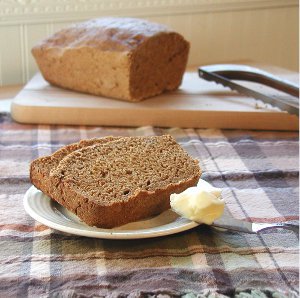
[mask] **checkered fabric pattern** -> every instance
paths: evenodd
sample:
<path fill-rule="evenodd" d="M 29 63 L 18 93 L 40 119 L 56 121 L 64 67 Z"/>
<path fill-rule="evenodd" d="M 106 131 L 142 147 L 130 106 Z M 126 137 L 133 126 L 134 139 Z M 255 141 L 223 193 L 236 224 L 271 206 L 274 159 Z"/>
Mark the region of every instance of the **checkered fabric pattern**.
<path fill-rule="evenodd" d="M 26 190 L 31 186 L 29 178 L 29 164 L 35 158 L 49 154 L 64 145 L 83 139 L 110 135 L 121 136 L 154 135 L 170 134 L 194 157 L 198 159 L 203 170 L 203 178 L 222 189 L 227 208 L 234 218 L 264 222 L 298 221 L 298 134 L 294 132 L 250 131 L 202 129 L 158 128 L 150 127 L 130 128 L 23 125 L 13 122 L 9 114 L 1 113 L 0 121 L 0 297 L 274 297 L 298 297 L 299 272 L 298 245 L 298 235 L 291 231 L 280 229 L 266 231 L 260 234 L 246 234 L 219 230 L 203 225 L 188 231 L 164 237 L 140 240 L 107 240 L 87 238 L 58 232 L 32 219 L 24 210 L 23 199 Z"/>

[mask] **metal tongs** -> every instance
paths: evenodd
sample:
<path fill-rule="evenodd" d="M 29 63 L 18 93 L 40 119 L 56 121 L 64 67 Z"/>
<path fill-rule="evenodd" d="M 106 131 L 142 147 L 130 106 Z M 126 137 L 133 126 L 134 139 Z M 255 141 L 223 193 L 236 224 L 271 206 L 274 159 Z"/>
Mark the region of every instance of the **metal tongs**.
<path fill-rule="evenodd" d="M 290 113 L 299 116 L 299 86 L 290 82 L 280 79 L 269 73 L 253 67 L 243 65 L 227 64 L 217 64 L 215 65 L 210 65 L 199 67 L 198 72 L 200 77 L 208 81 L 213 81 L 221 84 L 225 87 L 228 87 L 240 93 L 263 101 Z M 233 80 L 238 80 L 254 82 L 273 88 L 298 98 L 284 98 L 272 95 L 267 95 L 234 82 Z"/>

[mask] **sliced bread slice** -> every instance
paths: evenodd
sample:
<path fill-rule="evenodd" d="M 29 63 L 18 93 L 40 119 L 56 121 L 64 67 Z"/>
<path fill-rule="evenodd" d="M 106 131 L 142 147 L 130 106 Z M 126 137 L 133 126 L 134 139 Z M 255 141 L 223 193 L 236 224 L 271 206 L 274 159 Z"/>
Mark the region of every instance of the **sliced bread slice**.
<path fill-rule="evenodd" d="M 151 137 L 125 137 L 103 143 L 85 147 L 68 154 L 59 162 L 58 166 L 52 168 L 50 175 L 51 184 L 55 187 L 54 199 L 76 215 L 88 225 L 106 228 L 111 228 L 142 219 L 158 214 L 170 208 L 170 194 L 182 192 L 187 188 L 195 185 L 200 178 L 201 172 L 197 160 L 191 158 L 171 136 L 155 136 Z"/>
<path fill-rule="evenodd" d="M 119 137 L 114 137 L 110 136 L 108 137 L 100 138 L 96 138 L 85 140 L 65 146 L 55 152 L 51 155 L 38 158 L 32 161 L 30 167 L 30 179 L 32 184 L 37 188 L 50 197 L 53 198 L 57 190 L 51 183 L 50 178 L 50 171 L 58 166 L 59 162 L 66 156 L 70 153 L 76 150 L 89 146 L 108 142 L 119 139 Z"/>

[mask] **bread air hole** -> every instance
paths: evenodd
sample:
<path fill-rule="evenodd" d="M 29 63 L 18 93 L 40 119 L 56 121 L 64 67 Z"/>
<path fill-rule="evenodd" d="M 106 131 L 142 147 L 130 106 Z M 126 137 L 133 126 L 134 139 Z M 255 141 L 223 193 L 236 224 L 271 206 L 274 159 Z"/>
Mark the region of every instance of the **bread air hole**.
<path fill-rule="evenodd" d="M 123 195 L 128 195 L 130 191 L 131 190 L 124 190 L 123 193 Z"/>
<path fill-rule="evenodd" d="M 107 176 L 108 172 L 104 171 L 101 172 L 101 177 L 104 178 Z"/>

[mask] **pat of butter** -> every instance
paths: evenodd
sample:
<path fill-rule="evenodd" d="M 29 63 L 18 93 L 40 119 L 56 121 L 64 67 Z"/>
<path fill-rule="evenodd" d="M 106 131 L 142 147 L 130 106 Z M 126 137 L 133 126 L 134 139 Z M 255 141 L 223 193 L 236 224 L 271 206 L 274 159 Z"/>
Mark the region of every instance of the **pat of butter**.
<path fill-rule="evenodd" d="M 171 208 L 180 215 L 193 221 L 204 223 L 209 225 L 213 223 L 213 221 L 222 216 L 225 206 L 224 202 L 221 198 L 221 189 L 214 187 L 204 180 L 200 179 L 196 187 L 191 187 L 187 189 L 181 193 L 177 194 L 171 194 L 170 199 Z"/>

